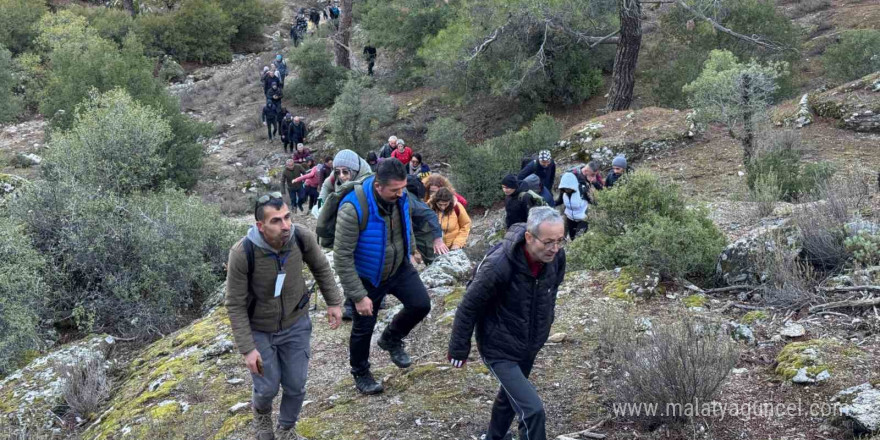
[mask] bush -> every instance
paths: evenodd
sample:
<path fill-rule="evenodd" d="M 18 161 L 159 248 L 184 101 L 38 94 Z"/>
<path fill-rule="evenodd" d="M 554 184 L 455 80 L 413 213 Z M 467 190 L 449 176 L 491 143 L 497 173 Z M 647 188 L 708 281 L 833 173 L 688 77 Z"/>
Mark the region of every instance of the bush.
<path fill-rule="evenodd" d="M 5 355 L 0 358 L 0 377 L 7 375 L 11 370 L 19 367 L 18 362 L 25 352 L 39 348 L 38 319 L 36 311 L 40 309 L 40 301 L 49 289 L 43 279 L 42 275 L 47 265 L 41 254 L 31 246 L 21 227 L 6 217 L 0 217 L 0 349 Z"/>
<path fill-rule="evenodd" d="M 441 117 L 432 122 L 428 125 L 426 139 L 426 145 L 436 152 L 447 151 L 445 152 L 454 151 L 464 148 L 466 144 L 464 137 L 464 133 L 467 129 L 466 125 L 458 121 L 451 117 Z"/>
<path fill-rule="evenodd" d="M 758 153 L 749 167 L 746 182 L 751 191 L 755 191 L 762 178 L 766 180 L 766 175 L 773 174 L 775 178 L 780 200 L 792 202 L 801 198 L 815 195 L 824 183 L 831 179 L 834 171 L 830 163 L 824 162 L 804 165 L 801 160 L 800 139 L 797 133 L 792 131 L 785 131 L 767 136 L 763 151 Z"/>
<path fill-rule="evenodd" d="M 539 115 L 528 127 L 515 132 L 509 132 L 501 136 L 487 140 L 477 147 L 459 143 L 450 158 L 453 171 L 452 180 L 457 190 L 476 206 L 490 207 L 504 196 L 500 191 L 500 181 L 507 173 L 515 173 L 519 171 L 522 157 L 526 154 L 552 146 L 558 139 L 561 132 L 561 125 L 548 115 Z"/>
<path fill-rule="evenodd" d="M 772 172 L 760 175 L 756 178 L 754 187 L 749 190 L 749 199 L 756 204 L 758 217 L 765 217 L 771 215 L 774 210 L 776 202 L 780 201 L 782 196 L 782 192 L 775 173 Z"/>
<path fill-rule="evenodd" d="M 846 249 L 852 256 L 855 262 L 864 267 L 876 266 L 880 261 L 880 236 L 863 231 L 857 234 L 846 238 L 844 242 Z"/>
<path fill-rule="evenodd" d="M 73 127 L 52 137 L 44 171 L 48 181 L 70 179 L 87 186 L 123 194 L 159 187 L 163 175 L 163 159 L 159 154 L 161 146 L 171 140 L 171 128 L 155 110 L 137 103 L 124 90 L 116 89 L 92 99 L 78 108 Z"/>
<path fill-rule="evenodd" d="M 250 44 L 261 42 L 263 38 L 263 27 L 278 22 L 281 18 L 282 3 L 278 1 L 260 0 L 218 0 L 220 8 L 228 14 L 235 31 L 232 37 L 232 49 L 241 50 L 247 49 Z"/>
<path fill-rule="evenodd" d="M 725 238 L 709 219 L 704 209 L 688 207 L 680 195 L 677 185 L 661 182 L 657 175 L 640 171 L 625 176 L 624 184 L 597 193 L 596 205 L 589 212 L 590 230 L 573 243 L 568 255 L 573 266 L 591 269 L 611 269 L 617 267 L 632 265 L 656 270 L 665 278 L 684 276 L 706 278 L 713 273 L 716 259 L 725 245 Z"/>
<path fill-rule="evenodd" d="M 32 46 L 38 32 L 36 26 L 40 19 L 47 11 L 46 0 L 0 0 L 0 37 L 0 46 L 4 46 L 14 54 L 23 53 Z"/>
<path fill-rule="evenodd" d="M 394 104 L 391 97 L 376 87 L 370 87 L 366 80 L 359 78 L 352 78 L 346 82 L 341 93 L 336 99 L 329 113 L 328 121 L 330 128 L 330 137 L 336 147 L 340 149 L 352 149 L 363 157 L 371 150 L 374 143 L 370 138 L 371 133 L 375 132 L 380 124 L 385 124 L 393 120 L 396 113 Z"/>
<path fill-rule="evenodd" d="M 100 37 L 114 42 L 121 46 L 127 35 L 134 27 L 134 20 L 128 12 L 123 10 L 109 7 L 92 7 L 73 4 L 68 7 L 69 11 L 86 18 L 88 22 L 88 26 L 94 29 Z"/>
<path fill-rule="evenodd" d="M 800 308 L 815 299 L 814 289 L 817 283 L 813 267 L 800 259 L 797 252 L 793 252 L 790 245 L 785 237 L 773 237 L 763 246 L 759 247 L 759 251 L 754 257 L 756 267 L 761 269 L 763 285 L 763 298 L 768 305 L 789 308 Z"/>
<path fill-rule="evenodd" d="M 697 402 L 709 402 L 715 394 L 739 358 L 738 347 L 718 324 L 701 320 L 687 313 L 680 313 L 669 323 L 651 324 L 651 332 L 636 328 L 636 321 L 631 314 L 610 310 L 599 324 L 600 347 L 610 351 L 614 374 L 606 378 L 616 404 L 657 405 L 657 416 L 682 420 L 687 418 L 682 409 Z"/>
<path fill-rule="evenodd" d="M 16 96 L 13 90 L 17 82 L 13 74 L 13 63 L 10 52 L 0 45 L 0 123 L 10 122 L 16 119 L 22 110 L 22 101 L 20 97 Z"/>
<path fill-rule="evenodd" d="M 68 364 L 63 364 L 58 366 L 62 383 L 62 395 L 71 412 L 77 417 L 88 420 L 96 416 L 103 402 L 109 398 L 111 389 L 111 381 L 107 374 L 107 367 L 101 357 L 94 355 L 81 355 L 79 358 Z"/>
<path fill-rule="evenodd" d="M 232 60 L 232 52 L 230 46 L 233 36 L 236 32 L 235 24 L 230 17 L 217 3 L 207 0 L 188 0 L 174 14 L 173 31 L 166 53 L 184 60 L 197 61 L 201 63 L 225 63 Z"/>
<path fill-rule="evenodd" d="M 828 47 L 823 57 L 823 63 L 826 70 L 832 78 L 842 82 L 853 80 L 880 70 L 880 30 L 868 29 L 861 30 L 848 30 L 841 33 L 838 42 Z"/>
<path fill-rule="evenodd" d="M 285 94 L 301 105 L 310 106 L 328 106 L 332 105 L 336 96 L 340 94 L 347 74 L 345 69 L 337 67 L 332 64 L 333 56 L 327 49 L 326 43 L 320 40 L 308 39 L 297 48 L 292 50 L 288 57 L 290 61 L 297 70 L 297 77 L 292 81 L 286 81 Z"/>
<path fill-rule="evenodd" d="M 187 74 L 180 64 L 175 61 L 169 56 L 164 56 L 158 75 L 163 82 L 178 81 L 183 81 Z"/>
<path fill-rule="evenodd" d="M 166 334 L 189 321 L 199 310 L 201 302 L 218 288 L 225 274 L 223 267 L 230 247 L 244 231 L 223 219 L 216 207 L 206 206 L 196 196 L 188 196 L 177 190 L 127 196 L 103 192 L 77 182 L 63 180 L 49 184 L 33 185 L 25 189 L 20 199 L 10 207 L 13 218 L 24 223 L 34 246 L 50 259 L 48 272 L 53 274 L 52 285 L 41 294 L 47 303 L 43 315 L 52 322 L 72 324 L 84 332 L 101 331 L 144 337 Z"/>

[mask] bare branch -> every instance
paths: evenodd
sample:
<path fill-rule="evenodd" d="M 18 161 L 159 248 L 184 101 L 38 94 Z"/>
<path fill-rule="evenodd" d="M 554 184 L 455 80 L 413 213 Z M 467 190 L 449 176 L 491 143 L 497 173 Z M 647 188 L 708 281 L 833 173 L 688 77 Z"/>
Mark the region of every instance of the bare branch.
<path fill-rule="evenodd" d="M 550 25 L 549 21 L 545 21 L 544 27 L 543 38 L 542 42 L 538 50 L 533 57 L 535 59 L 535 63 L 525 71 L 518 81 L 511 86 L 509 94 L 514 95 L 525 81 L 527 77 L 536 72 L 539 68 L 546 73 L 546 66 L 545 62 L 546 60 L 545 47 L 547 40 Z"/>
<path fill-rule="evenodd" d="M 506 26 L 510 24 L 511 20 L 510 19 L 503 25 L 495 29 L 489 37 L 473 50 L 472 55 L 466 60 L 467 64 L 478 56 L 494 42 L 497 38 L 504 30 Z"/>
<path fill-rule="evenodd" d="M 619 38 L 611 38 L 620 33 L 620 29 L 619 29 L 606 36 L 597 39 L 589 45 L 590 50 L 600 44 L 616 44 L 619 42 Z M 588 41 L 594 39 L 597 37 L 588 37 Z"/>
<path fill-rule="evenodd" d="M 792 50 L 797 50 L 792 48 L 786 47 L 771 41 L 766 40 L 757 35 L 748 36 L 741 34 L 723 26 L 713 19 L 698 11 L 689 5 L 683 0 L 676 0 L 676 3 L 699 18 L 708 22 L 717 30 L 741 40 L 775 51 Z"/>

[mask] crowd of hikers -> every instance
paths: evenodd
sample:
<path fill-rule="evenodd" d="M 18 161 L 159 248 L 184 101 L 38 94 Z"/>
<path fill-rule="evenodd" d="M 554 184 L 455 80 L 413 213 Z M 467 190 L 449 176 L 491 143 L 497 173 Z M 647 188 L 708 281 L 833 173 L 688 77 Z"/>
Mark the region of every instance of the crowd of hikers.
<path fill-rule="evenodd" d="M 246 236 L 231 248 L 228 262 L 226 302 L 236 345 L 252 375 L 254 423 L 257 439 L 301 439 L 295 428 L 304 401 L 312 325 L 307 306 L 311 297 L 301 272 L 307 265 L 327 305 L 327 317 L 331 328 L 338 328 L 343 320 L 352 320 L 349 342 L 349 365 L 357 391 L 368 396 L 384 392 L 384 385 L 371 374 L 370 351 L 378 314 L 387 295 L 394 295 L 403 305 L 377 339 L 377 345 L 399 369 L 413 365 L 403 340 L 431 312 L 431 300 L 415 266 L 432 264 L 438 256 L 466 247 L 472 227 L 466 198 L 457 192 L 446 176 L 432 171 L 423 156 L 396 135 L 364 158 L 347 148 L 318 162 L 305 144 L 307 131 L 304 121 L 280 107 L 286 65 L 279 54 L 272 69 L 266 66 L 263 83 L 267 99 L 263 114 L 271 141 L 277 133 L 290 156 L 280 176 L 280 190 L 258 198 L 254 211 L 255 222 Z M 499 183 L 505 198 L 505 235 L 503 240 L 489 249 L 475 270 L 455 314 L 446 360 L 457 369 L 467 365 L 474 333 L 481 359 L 501 386 L 493 404 L 487 429 L 480 439 L 508 440 L 511 421 L 518 417 L 519 439 L 547 439 L 544 406 L 529 378 L 536 357 L 549 336 L 557 292 L 566 272 L 565 244 L 587 231 L 588 207 L 596 203 L 596 193 L 619 183 L 628 168 L 625 156 L 614 157 L 610 172 L 603 176 L 596 161 L 567 168 L 557 180 L 557 166 L 548 149 L 522 160 L 519 172 L 505 175 Z M 294 213 L 317 217 L 315 231 L 293 223 Z M 278 421 L 273 423 L 271 402 L 283 390 Z M 322 248 L 331 249 L 337 282 Z"/>

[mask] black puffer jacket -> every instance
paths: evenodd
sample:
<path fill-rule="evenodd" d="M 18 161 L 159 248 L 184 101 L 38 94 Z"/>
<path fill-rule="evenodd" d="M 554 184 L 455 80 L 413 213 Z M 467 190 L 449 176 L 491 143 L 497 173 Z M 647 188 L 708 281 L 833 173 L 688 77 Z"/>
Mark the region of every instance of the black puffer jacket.
<path fill-rule="evenodd" d="M 505 225 L 508 229 L 513 225 L 517 223 L 526 222 L 529 211 L 532 207 L 536 206 L 536 201 L 528 195 L 529 187 L 525 181 L 520 181 L 516 192 L 506 197 L 505 206 L 506 215 L 505 220 Z"/>
<path fill-rule="evenodd" d="M 526 260 L 523 248 L 525 241 L 525 223 L 519 223 L 509 229 L 501 246 L 489 254 L 483 261 L 456 312 L 448 352 L 451 358 L 460 360 L 467 359 L 471 346 L 471 337 L 476 327 L 476 338 L 480 354 L 486 359 L 519 361 L 537 353 L 547 340 L 555 315 L 556 293 L 565 273 L 566 261 L 564 250 L 560 250 L 553 262 L 545 264 L 537 278 L 533 277 Z"/>

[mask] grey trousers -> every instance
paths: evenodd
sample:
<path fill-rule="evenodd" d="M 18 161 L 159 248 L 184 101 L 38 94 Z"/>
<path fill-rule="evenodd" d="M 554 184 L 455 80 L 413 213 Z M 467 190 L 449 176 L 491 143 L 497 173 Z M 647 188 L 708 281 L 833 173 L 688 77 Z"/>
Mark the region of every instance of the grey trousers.
<path fill-rule="evenodd" d="M 505 360 L 491 360 L 483 359 L 484 363 L 502 385 L 493 404 L 486 440 L 500 440 L 505 438 L 512 421 L 515 416 L 519 418 L 519 440 L 547 440 L 545 427 L 546 417 L 543 404 L 535 388 L 528 379 L 536 357 L 537 353 L 517 363 Z"/>
<path fill-rule="evenodd" d="M 257 412 L 266 413 L 272 411 L 272 403 L 281 386 L 283 390 L 278 423 L 284 429 L 294 427 L 299 417 L 305 396 L 306 384 L 310 354 L 310 340 L 312 325 L 309 315 L 305 314 L 291 326 L 277 333 L 269 333 L 252 331 L 255 344 L 261 356 L 263 364 L 263 376 L 251 374 L 253 382 L 253 407 Z"/>

